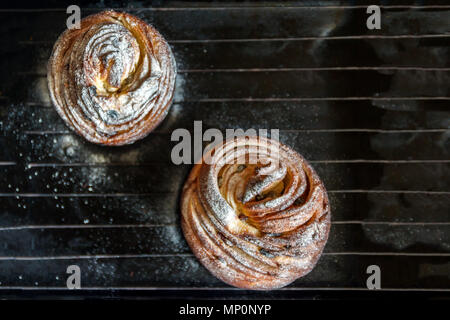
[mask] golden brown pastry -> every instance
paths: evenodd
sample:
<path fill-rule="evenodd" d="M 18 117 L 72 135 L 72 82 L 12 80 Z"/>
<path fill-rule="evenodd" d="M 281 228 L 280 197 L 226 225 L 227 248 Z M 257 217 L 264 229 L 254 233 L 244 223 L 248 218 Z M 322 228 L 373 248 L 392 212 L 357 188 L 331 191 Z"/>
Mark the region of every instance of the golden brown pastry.
<path fill-rule="evenodd" d="M 110 11 L 106 11 L 81 19 L 81 29 L 66 30 L 55 43 L 49 62 L 47 75 L 51 98 L 59 114 L 68 126 L 91 142 L 107 145 L 118 145 L 129 144 L 144 137 L 165 118 L 172 100 L 176 74 L 175 60 L 168 44 L 156 29 L 136 17 L 126 13 Z"/>
<path fill-rule="evenodd" d="M 209 271 L 228 284 L 241 288 L 266 290 L 282 287 L 311 271 L 319 258 L 327 240 L 330 227 L 330 208 L 325 187 L 312 167 L 296 152 L 274 140 L 255 137 L 238 137 L 217 146 L 204 155 L 202 163 L 194 166 L 183 189 L 181 201 L 182 226 L 185 237 L 194 254 Z"/>

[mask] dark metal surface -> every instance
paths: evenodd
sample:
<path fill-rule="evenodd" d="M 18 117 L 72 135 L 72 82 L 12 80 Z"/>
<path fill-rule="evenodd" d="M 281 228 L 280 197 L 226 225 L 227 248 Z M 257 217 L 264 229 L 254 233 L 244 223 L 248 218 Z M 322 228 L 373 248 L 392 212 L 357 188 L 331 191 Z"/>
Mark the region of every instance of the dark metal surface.
<path fill-rule="evenodd" d="M 382 271 L 382 288 L 386 291 L 450 291 L 450 137 L 449 80 L 450 6 L 440 2 L 401 2 L 399 8 L 384 2 L 381 30 L 368 31 L 366 25 L 365 5 L 322 1 L 284 4 L 276 3 L 158 3 L 151 9 L 148 3 L 136 2 L 123 9 L 153 24 L 169 41 L 176 57 L 179 70 L 174 104 L 166 120 L 147 138 L 131 146 L 111 148 L 94 145 L 71 133 L 50 105 L 45 74 L 46 63 L 55 40 L 65 27 L 66 12 L 64 6 L 49 4 L 25 10 L 0 9 L 0 130 L 0 295 L 37 295 L 44 292 L 61 296 L 73 294 L 65 289 L 67 265 L 75 264 L 81 266 L 83 287 L 89 295 L 109 296 L 121 291 L 138 290 L 137 296 L 183 296 L 184 289 L 192 297 L 336 297 L 327 290 L 342 292 L 365 290 L 367 265 L 378 264 Z M 251 293 L 229 288 L 207 272 L 192 255 L 184 240 L 179 224 L 179 193 L 191 166 L 170 163 L 171 133 L 176 128 L 193 129 L 193 120 L 202 120 L 204 128 L 279 128 L 281 140 L 309 159 L 329 190 L 333 224 L 325 253 L 314 270 L 285 289 L 270 293 Z M 100 5 L 86 3 L 82 8 L 82 16 L 102 10 Z"/>

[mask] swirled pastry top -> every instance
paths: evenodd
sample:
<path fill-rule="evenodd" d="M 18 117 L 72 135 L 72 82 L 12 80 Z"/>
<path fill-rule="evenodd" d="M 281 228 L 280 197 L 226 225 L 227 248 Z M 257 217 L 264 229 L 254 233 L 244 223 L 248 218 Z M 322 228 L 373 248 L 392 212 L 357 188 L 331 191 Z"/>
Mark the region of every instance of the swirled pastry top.
<path fill-rule="evenodd" d="M 312 167 L 296 152 L 274 140 L 255 137 L 230 139 L 206 153 L 201 164 L 195 165 L 184 187 L 181 201 L 182 225 L 186 240 L 197 257 L 213 274 L 228 284 L 247 289 L 272 289 L 284 286 L 311 271 L 319 258 L 327 240 L 330 226 L 330 208 L 325 187 Z"/>
<path fill-rule="evenodd" d="M 80 24 L 80 29 L 66 30 L 55 43 L 48 65 L 48 83 L 52 100 L 59 114 L 71 128 L 91 142 L 108 145 L 119 145 L 132 143 L 146 135 L 162 121 L 167 114 L 173 95 L 176 73 L 175 60 L 168 44 L 154 28 L 131 14 L 107 11 L 84 18 Z"/>

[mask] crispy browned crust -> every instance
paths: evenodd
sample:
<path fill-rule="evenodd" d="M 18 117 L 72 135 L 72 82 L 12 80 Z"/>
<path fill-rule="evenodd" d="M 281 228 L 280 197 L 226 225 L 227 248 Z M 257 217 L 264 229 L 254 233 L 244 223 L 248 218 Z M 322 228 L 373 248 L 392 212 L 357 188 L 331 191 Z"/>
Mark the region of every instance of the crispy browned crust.
<path fill-rule="evenodd" d="M 248 138 L 241 137 L 227 141 L 211 150 L 206 156 L 211 156 L 212 161 L 195 165 L 184 186 L 181 200 L 182 228 L 186 239 L 194 254 L 209 271 L 224 282 L 240 288 L 262 290 L 268 290 L 282 287 L 307 274 L 313 269 L 321 254 L 328 238 L 330 226 L 330 207 L 325 187 L 314 170 L 303 157 L 289 148 L 273 140 L 254 137 Z M 264 155 L 257 164 L 249 165 L 249 155 L 259 152 Z M 269 172 L 263 172 L 268 162 L 262 160 L 279 161 L 279 166 Z M 237 156 L 234 164 L 221 163 L 233 150 Z M 274 154 L 268 157 L 260 150 L 256 152 L 256 147 L 265 148 Z M 240 164 L 244 158 L 246 165 Z"/>
<path fill-rule="evenodd" d="M 55 43 L 48 65 L 47 76 L 51 99 L 58 113 L 69 127 L 89 141 L 100 144 L 117 146 L 132 143 L 144 137 L 158 125 L 166 116 L 172 100 L 176 75 L 175 60 L 168 44 L 156 29 L 134 16 L 126 13 L 110 11 L 104 11 L 81 20 L 81 29 L 66 30 Z"/>

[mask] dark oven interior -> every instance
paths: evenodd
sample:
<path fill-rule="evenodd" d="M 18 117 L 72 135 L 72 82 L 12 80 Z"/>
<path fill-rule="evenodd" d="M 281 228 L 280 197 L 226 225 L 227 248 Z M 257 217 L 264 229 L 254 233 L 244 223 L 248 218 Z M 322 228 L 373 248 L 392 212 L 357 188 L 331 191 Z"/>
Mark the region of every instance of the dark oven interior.
<path fill-rule="evenodd" d="M 450 5 L 437 1 L 383 1 L 381 30 L 367 30 L 367 2 L 309 1 L 291 3 L 269 2 L 98 2 L 81 1 L 82 17 L 109 7 L 127 11 L 154 25 L 168 40 L 176 57 L 178 72 L 174 102 L 165 121 L 146 138 L 132 145 L 118 148 L 98 146 L 87 142 L 66 127 L 50 103 L 46 79 L 46 65 L 54 42 L 66 26 L 66 1 L 51 1 L 42 4 L 32 3 L 25 9 L 0 8 L 1 55 L 0 90 L 0 296 L 101 296 L 289 298 L 362 296 L 366 294 L 367 266 L 375 264 L 382 269 L 382 288 L 379 293 L 443 294 L 450 289 L 450 196 L 450 144 L 449 75 Z M 322 178 L 328 191 L 332 210 L 331 234 L 324 253 L 315 269 L 286 288 L 271 292 L 248 292 L 228 287 L 200 265 L 187 246 L 179 225 L 179 194 L 191 166 L 174 164 L 170 161 L 171 133 L 176 127 L 192 130 L 194 120 L 203 120 L 203 128 L 280 129 L 280 140 L 306 157 Z M 65 291 L 68 265 L 79 265 L 82 271 L 82 291 Z"/>

